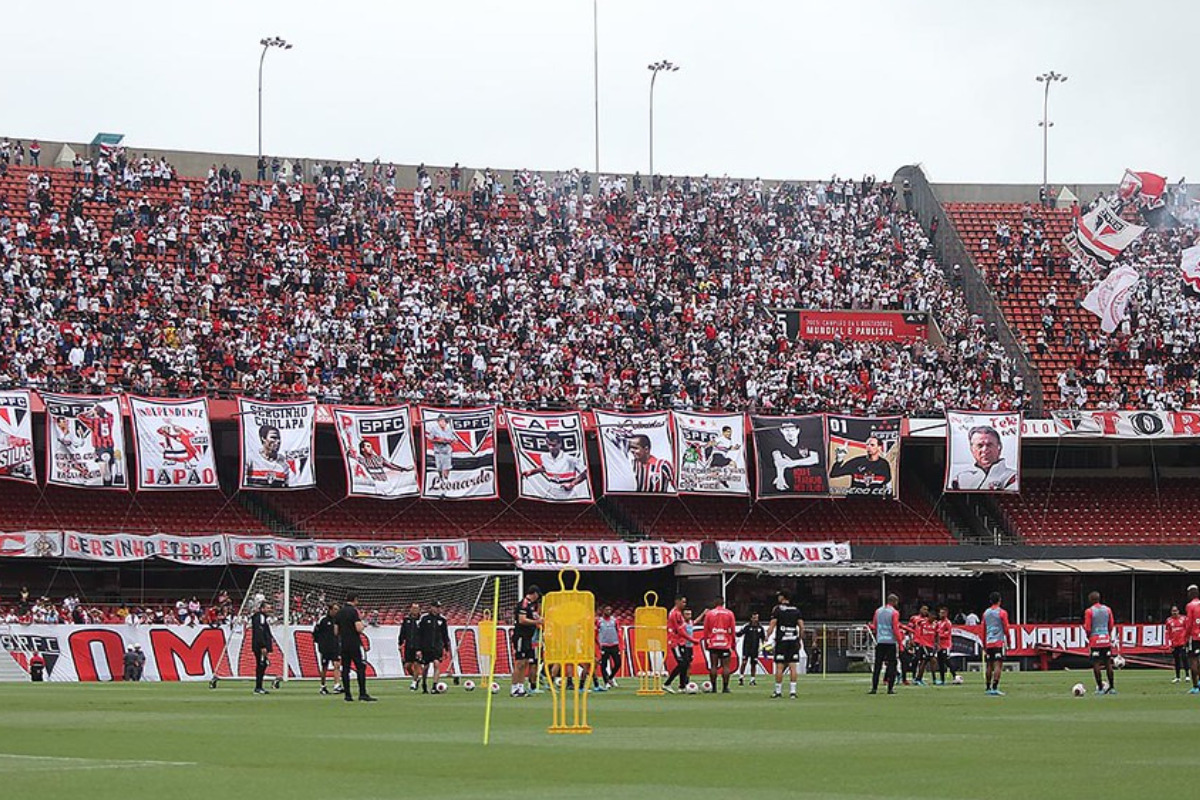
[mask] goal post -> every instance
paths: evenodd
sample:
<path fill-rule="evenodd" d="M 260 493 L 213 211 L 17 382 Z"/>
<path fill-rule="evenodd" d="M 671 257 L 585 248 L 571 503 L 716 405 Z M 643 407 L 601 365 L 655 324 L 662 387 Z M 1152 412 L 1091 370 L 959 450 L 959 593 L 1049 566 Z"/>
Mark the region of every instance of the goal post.
<path fill-rule="evenodd" d="M 359 597 L 357 608 L 364 624 L 364 652 L 371 678 L 407 678 L 397 644 L 401 621 L 415 602 L 424 614 L 438 601 L 451 635 L 442 673 L 455 677 L 486 674 L 486 665 L 480 655 L 479 623 L 490 616 L 496 580 L 500 582 L 501 622 L 523 595 L 523 573 L 516 571 L 414 570 L 322 567 L 274 567 L 257 569 L 227 638 L 225 650 L 212 681 L 254 678 L 254 659 L 250 643 L 249 619 L 265 600 L 273 606 L 270 620 L 276 645 L 267 673 L 276 682 L 320 678 L 319 655 L 312 638 L 313 627 L 326 612 L 329 603 L 341 603 L 353 593 Z M 497 625 L 497 674 L 508 674 L 511 662 L 507 652 L 507 625 Z"/>

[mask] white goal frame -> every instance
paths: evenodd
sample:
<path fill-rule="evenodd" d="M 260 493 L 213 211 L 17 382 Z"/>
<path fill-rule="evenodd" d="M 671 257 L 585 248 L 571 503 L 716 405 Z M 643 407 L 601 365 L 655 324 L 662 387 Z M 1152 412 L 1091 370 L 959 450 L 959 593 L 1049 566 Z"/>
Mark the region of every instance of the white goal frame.
<path fill-rule="evenodd" d="M 491 610 L 494 584 L 491 579 L 515 579 L 518 600 L 524 596 L 524 573 L 520 570 L 447 570 L 337 567 L 323 566 L 274 566 L 257 568 L 238 613 L 239 623 L 231 626 L 223 658 L 229 665 L 231 675 L 214 675 L 209 686 L 215 688 L 218 682 L 230 680 L 238 681 L 253 680 L 253 675 L 237 674 L 236 666 L 245 637 L 250 635 L 249 617 L 253 612 L 253 591 L 258 578 L 263 573 L 274 573 L 282 576 L 282 594 L 279 607 L 272 614 L 272 632 L 276 645 L 284 657 L 282 670 L 268 671 L 267 678 L 276 688 L 285 682 L 316 680 L 299 674 L 291 675 L 289 667 L 300 664 L 296 646 L 295 631 L 310 629 L 311 623 L 298 624 L 292 622 L 293 594 L 293 576 L 302 575 L 320 576 L 324 574 L 348 576 L 361 575 L 376 579 L 389 576 L 415 576 L 456 580 L 482 579 L 476 605 L 480 609 Z M 500 611 L 501 618 L 508 609 L 506 605 Z M 341 680 L 339 675 L 334 677 L 335 681 Z"/>

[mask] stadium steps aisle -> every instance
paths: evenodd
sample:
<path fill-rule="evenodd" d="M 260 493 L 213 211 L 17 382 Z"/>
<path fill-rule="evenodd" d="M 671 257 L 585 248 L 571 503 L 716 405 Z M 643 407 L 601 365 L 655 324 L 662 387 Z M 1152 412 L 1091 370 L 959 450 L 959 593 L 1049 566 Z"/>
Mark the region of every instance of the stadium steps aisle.
<path fill-rule="evenodd" d="M 276 511 L 258 495 L 252 492 L 237 492 L 236 498 L 240 505 L 257 518 L 275 534 L 296 538 L 309 538 L 293 524 Z"/>

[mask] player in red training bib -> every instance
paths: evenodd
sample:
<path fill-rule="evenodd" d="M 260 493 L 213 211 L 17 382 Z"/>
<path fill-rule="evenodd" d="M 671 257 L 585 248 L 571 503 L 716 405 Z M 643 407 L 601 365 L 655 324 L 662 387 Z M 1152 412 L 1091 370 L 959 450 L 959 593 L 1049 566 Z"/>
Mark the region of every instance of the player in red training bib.
<path fill-rule="evenodd" d="M 1200 587 L 1193 584 L 1188 586 L 1188 601 L 1185 612 L 1185 626 L 1187 631 L 1191 686 L 1189 694 L 1200 694 Z"/>
<path fill-rule="evenodd" d="M 1089 601 L 1092 605 L 1084 613 L 1084 628 L 1088 636 L 1088 643 L 1098 694 L 1116 694 L 1114 682 L 1114 673 L 1111 654 L 1115 629 L 1115 618 L 1111 609 L 1101 602 L 1100 592 L 1094 591 L 1089 594 Z M 1107 685 L 1103 682 L 1102 675 L 1106 672 L 1108 681 Z"/>
<path fill-rule="evenodd" d="M 934 635 L 936 655 L 937 676 L 934 681 L 935 685 L 946 685 L 946 673 L 948 669 L 953 679 L 957 679 L 957 673 L 951 661 L 953 642 L 953 625 L 949 615 L 949 608 L 943 605 L 938 608 L 938 616 L 934 623 Z"/>
<path fill-rule="evenodd" d="M 732 654 L 735 641 L 736 621 L 733 613 L 725 607 L 724 599 L 718 598 L 713 609 L 709 610 L 704 616 L 702 636 L 708 652 L 710 681 L 712 685 L 712 692 L 716 693 L 717 676 L 719 671 L 722 677 L 722 693 L 730 693 L 729 686 L 732 662 Z"/>
<path fill-rule="evenodd" d="M 925 686 L 924 678 L 927 668 L 931 673 L 935 670 L 933 665 L 935 650 L 935 626 L 928 605 L 922 605 L 918 614 L 910 618 L 909 628 L 913 641 L 914 685 Z"/>
<path fill-rule="evenodd" d="M 1186 619 L 1181 613 L 1178 606 L 1172 606 L 1170 615 L 1164 622 L 1166 637 L 1171 648 L 1175 676 L 1172 683 L 1180 683 L 1184 674 L 1188 671 L 1187 658 L 1187 647 L 1188 635 Z"/>

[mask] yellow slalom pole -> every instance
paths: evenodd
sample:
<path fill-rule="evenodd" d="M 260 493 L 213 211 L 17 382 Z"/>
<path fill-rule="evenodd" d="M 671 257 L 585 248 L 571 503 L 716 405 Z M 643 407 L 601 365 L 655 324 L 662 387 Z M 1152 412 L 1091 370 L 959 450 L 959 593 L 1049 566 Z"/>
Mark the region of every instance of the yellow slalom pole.
<path fill-rule="evenodd" d="M 822 667 L 822 676 L 823 678 L 827 677 L 827 660 L 828 656 L 827 639 L 827 629 L 825 623 L 822 626 L 822 648 L 821 653 L 822 657 L 821 661 Z"/>
<path fill-rule="evenodd" d="M 497 652 L 497 643 L 498 635 L 492 635 L 491 642 L 489 664 L 489 673 L 485 689 L 486 693 L 485 720 L 483 736 L 483 746 L 489 745 L 491 716 L 494 693 L 492 687 L 494 683 Z M 492 624 L 497 627 L 493 634 L 498 634 L 499 605 L 501 578 L 495 577 L 492 619 Z"/>

